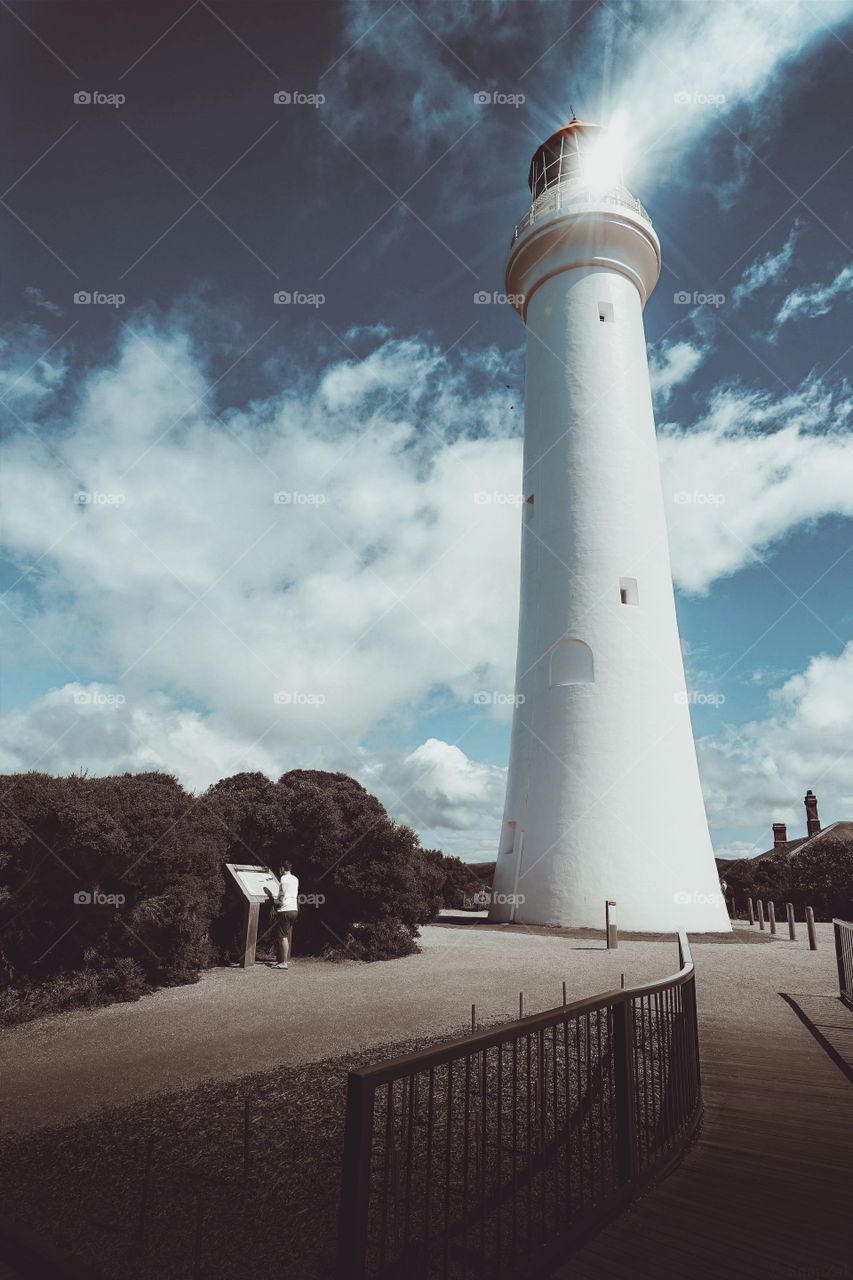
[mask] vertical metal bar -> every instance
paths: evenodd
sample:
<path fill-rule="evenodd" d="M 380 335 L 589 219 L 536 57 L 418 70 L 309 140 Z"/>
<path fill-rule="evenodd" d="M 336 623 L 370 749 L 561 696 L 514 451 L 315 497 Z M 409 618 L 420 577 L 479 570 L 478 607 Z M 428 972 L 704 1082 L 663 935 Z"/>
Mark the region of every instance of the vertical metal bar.
<path fill-rule="evenodd" d="M 546 1081 L 545 1036 L 543 1027 L 537 1035 L 537 1083 L 539 1132 L 540 1184 L 541 1216 L 541 1233 L 544 1240 L 546 1236 L 546 1222 L 547 1206 L 546 1183 L 546 1162 L 545 1158 L 546 1140 Z"/>
<path fill-rule="evenodd" d="M 337 1259 L 337 1280 L 363 1280 L 366 1274 L 366 1263 L 371 1162 L 373 1136 L 374 1086 L 356 1073 L 350 1073 L 348 1079 Z"/>
<path fill-rule="evenodd" d="M 453 1132 L 453 1059 L 447 1063 L 447 1092 L 446 1147 L 445 1156 L 444 1221 L 443 1234 L 444 1240 L 443 1269 L 445 1277 L 449 1274 L 449 1225 Z"/>
<path fill-rule="evenodd" d="M 388 1213 L 391 1154 L 393 1139 L 393 1081 L 386 1084 L 385 1095 L 386 1110 L 383 1161 L 382 1197 L 380 1227 L 379 1252 L 379 1260 L 380 1270 L 384 1267 L 386 1252 L 387 1218 Z"/>
<path fill-rule="evenodd" d="M 432 1210 L 431 1202 L 432 1192 L 432 1171 L 433 1129 L 435 1090 L 435 1067 L 430 1067 L 428 1071 L 427 1118 L 425 1198 L 424 1219 L 424 1240 L 425 1262 L 429 1267 L 429 1244 Z"/>
<path fill-rule="evenodd" d="M 848 996 L 852 993 L 848 992 L 844 950 L 844 941 L 842 933 L 842 926 L 840 920 L 834 918 L 833 923 L 835 953 L 840 996 Z"/>
<path fill-rule="evenodd" d="M 503 1148 L 502 1140 L 503 1126 L 503 1043 L 498 1043 L 497 1048 L 497 1086 L 496 1090 L 497 1108 L 496 1131 L 496 1187 L 500 1190 L 502 1182 Z M 503 1215 L 499 1204 L 496 1215 L 496 1249 L 500 1269 L 503 1257 L 502 1248 L 502 1225 Z"/>
<path fill-rule="evenodd" d="M 408 1122 L 406 1168 L 406 1181 L 404 1215 L 404 1246 L 408 1245 L 410 1234 L 412 1196 L 411 1187 L 413 1164 L 413 1144 L 415 1115 L 417 1096 L 417 1077 L 413 1075 L 409 1077 L 408 1100 Z"/>
<path fill-rule="evenodd" d="M 637 1117 L 635 1107 L 633 1040 L 634 1041 L 633 1009 L 631 1000 L 620 1000 L 611 1006 L 612 1035 L 614 1050 L 613 1058 L 615 1085 L 615 1153 L 618 1184 L 636 1185 L 638 1173 L 638 1162 L 635 1138 Z"/>
<path fill-rule="evenodd" d="M 248 1097 L 244 1101 L 243 1132 L 243 1153 L 244 1179 L 248 1179 L 249 1175 L 250 1161 L 250 1103 Z"/>
<path fill-rule="evenodd" d="M 480 1176 L 480 1201 L 481 1211 L 480 1254 L 481 1258 L 485 1258 L 486 1238 L 486 1135 L 487 1119 L 487 1068 L 488 1048 L 482 1050 L 481 1106 L 480 1110 L 481 1120 L 478 1148 L 478 1157 Z"/>
<path fill-rule="evenodd" d="M 531 1160 L 533 1116 L 532 1107 L 533 1103 L 532 1092 L 532 1048 L 531 1033 L 525 1034 L 526 1046 L 526 1145 L 525 1154 L 526 1166 L 529 1170 Z M 532 1195 L 532 1178 L 528 1177 L 527 1182 L 527 1227 L 526 1238 L 528 1243 L 532 1242 L 533 1206 Z"/>
<path fill-rule="evenodd" d="M 553 1218 L 555 1231 L 559 1229 L 559 1144 L 558 1140 L 559 1126 L 558 1060 L 558 1050 L 557 1045 L 559 1024 L 555 1023 L 552 1028 L 552 1114 L 553 1120 L 552 1129 L 553 1165 Z"/>
<path fill-rule="evenodd" d="M 464 1090 L 463 1126 L 462 1209 L 462 1220 L 467 1221 L 468 1195 L 469 1153 L 469 1134 L 471 1067 L 472 1059 L 471 1054 L 466 1054 L 465 1059 Z"/>

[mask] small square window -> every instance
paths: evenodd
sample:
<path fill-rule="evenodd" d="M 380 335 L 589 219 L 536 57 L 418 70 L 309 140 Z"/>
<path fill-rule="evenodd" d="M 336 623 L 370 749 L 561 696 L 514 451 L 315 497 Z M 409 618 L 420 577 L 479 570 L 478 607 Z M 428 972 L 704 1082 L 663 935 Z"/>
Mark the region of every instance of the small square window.
<path fill-rule="evenodd" d="M 637 579 L 624 577 L 620 579 L 620 600 L 623 605 L 632 605 L 636 606 L 639 604 Z"/>
<path fill-rule="evenodd" d="M 598 306 L 599 320 L 602 322 L 612 322 L 614 318 L 613 304 L 606 302 L 599 302 Z"/>

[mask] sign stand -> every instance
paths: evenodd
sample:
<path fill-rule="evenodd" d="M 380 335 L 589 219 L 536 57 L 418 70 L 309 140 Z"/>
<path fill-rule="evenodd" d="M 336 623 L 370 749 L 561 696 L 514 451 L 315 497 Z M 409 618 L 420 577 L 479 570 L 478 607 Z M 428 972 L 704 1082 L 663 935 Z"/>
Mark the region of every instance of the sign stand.
<path fill-rule="evenodd" d="M 263 887 L 268 886 L 276 897 L 279 892 L 279 881 L 267 867 L 259 865 L 239 864 L 226 864 L 226 868 L 245 903 L 245 930 L 240 962 L 240 967 L 247 968 L 254 965 L 259 920 L 260 906 L 267 899 Z"/>

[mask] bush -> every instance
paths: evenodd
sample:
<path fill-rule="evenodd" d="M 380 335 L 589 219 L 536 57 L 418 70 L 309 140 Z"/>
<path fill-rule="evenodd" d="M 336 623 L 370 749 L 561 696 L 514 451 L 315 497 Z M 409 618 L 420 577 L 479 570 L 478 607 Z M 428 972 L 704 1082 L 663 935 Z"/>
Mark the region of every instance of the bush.
<path fill-rule="evenodd" d="M 379 801 L 344 773 L 295 770 L 283 775 L 275 785 L 259 774 L 243 774 L 217 783 L 203 797 L 227 828 L 227 861 L 252 861 L 274 866 L 281 857 L 289 858 L 300 881 L 300 894 L 318 898 L 318 905 L 302 904 L 295 943 L 299 953 L 375 960 L 411 954 L 419 926 L 433 920 L 441 906 L 445 875 L 441 853 L 422 849 L 414 831 L 393 821 Z"/>
<path fill-rule="evenodd" d="M 213 819 L 172 777 L 159 772 L 106 778 L 58 777 L 29 773 L 0 779 L 4 802 L 0 824 L 1 874 L 4 897 L 12 899 L 5 912 L 0 958 L 5 986 L 21 989 L 23 1004 L 32 1003 L 31 983 L 45 984 L 56 1007 L 66 1006 L 74 989 L 82 1002 L 135 998 L 150 987 L 190 982 L 215 957 L 210 938 L 210 923 L 220 913 L 223 890 L 220 873 L 225 844 Z"/>
<path fill-rule="evenodd" d="M 807 905 L 813 907 L 816 919 L 825 921 L 837 916 L 848 919 L 853 918 L 853 850 L 846 841 L 827 833 L 810 849 L 790 853 L 780 852 L 765 858 L 738 861 L 723 871 L 729 891 L 737 897 L 749 896 L 778 903 L 791 902 L 800 916 Z"/>

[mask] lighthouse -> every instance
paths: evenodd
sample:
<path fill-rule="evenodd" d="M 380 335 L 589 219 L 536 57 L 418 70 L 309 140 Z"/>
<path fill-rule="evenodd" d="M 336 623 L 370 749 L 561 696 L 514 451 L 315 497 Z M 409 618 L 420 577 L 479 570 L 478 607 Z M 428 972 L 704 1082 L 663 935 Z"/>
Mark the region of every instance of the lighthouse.
<path fill-rule="evenodd" d="M 600 127 L 574 118 L 535 151 L 528 174 L 533 203 L 513 234 L 506 272 L 506 291 L 527 328 L 521 584 L 515 699 L 506 800 L 494 880 L 492 920 L 602 928 L 606 901 L 615 902 L 619 927 L 643 931 L 727 931 L 731 928 L 715 868 L 698 772 L 675 608 L 642 313 L 661 272 L 661 246 L 646 210 L 625 188 L 615 139 Z"/>

